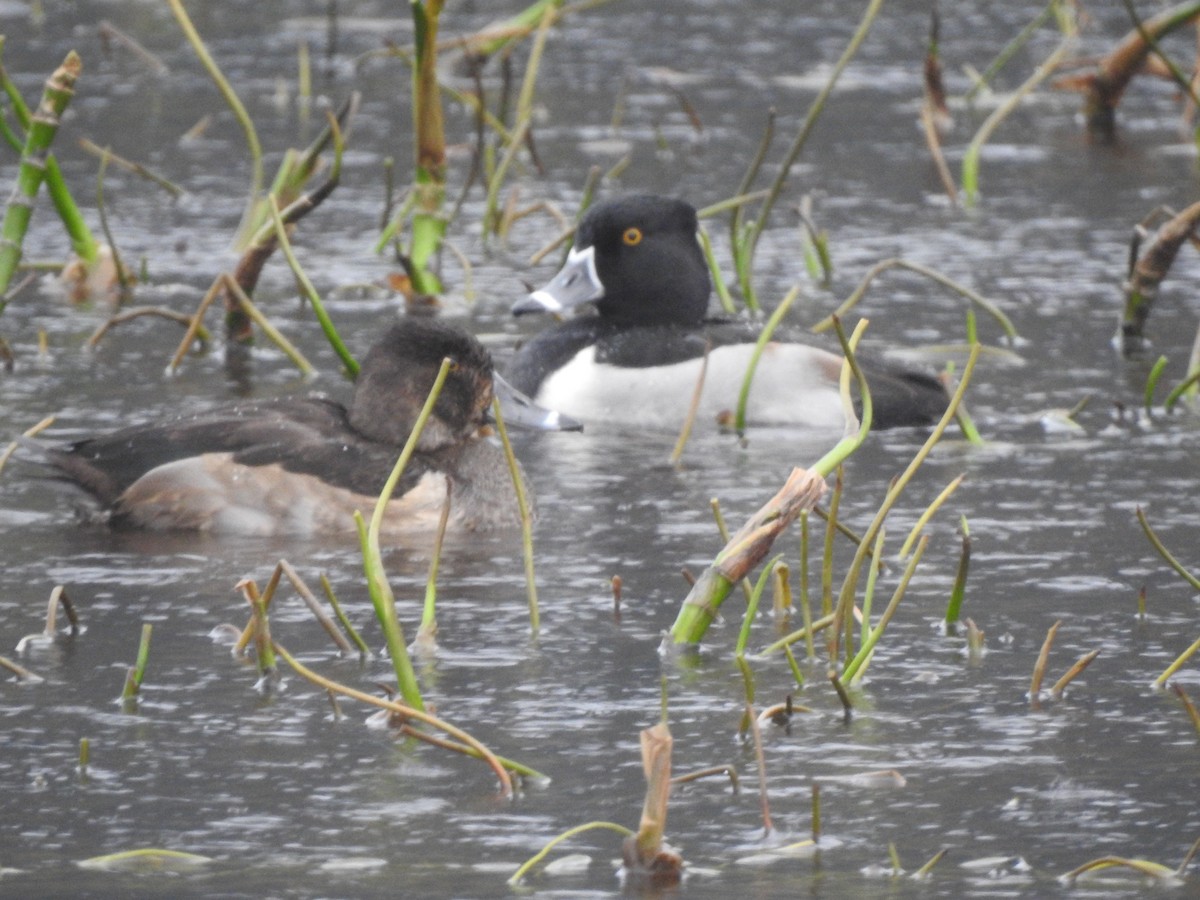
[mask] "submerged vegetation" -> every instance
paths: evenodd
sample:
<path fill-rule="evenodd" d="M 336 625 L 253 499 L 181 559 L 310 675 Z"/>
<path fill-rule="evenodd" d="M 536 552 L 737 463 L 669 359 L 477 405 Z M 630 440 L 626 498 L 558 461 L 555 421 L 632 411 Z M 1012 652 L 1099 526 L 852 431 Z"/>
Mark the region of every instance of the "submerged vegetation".
<path fill-rule="evenodd" d="M 845 356 L 840 376 L 843 405 L 855 427 L 818 459 L 798 460 L 779 490 L 729 535 L 714 500 L 723 546 L 690 585 L 660 649 L 666 673 L 723 665 L 738 678 L 713 726 L 737 735 L 754 767 L 766 854 L 739 854 L 738 864 L 771 865 L 821 851 L 821 787 L 813 775 L 812 839 L 794 843 L 772 818 L 769 787 L 778 758 L 764 750 L 764 732 L 786 731 L 810 711 L 793 700 L 801 691 L 835 701 L 846 722 L 874 703 L 866 677 L 906 650 L 889 630 L 910 591 L 939 598 L 939 639 L 962 654 L 964 668 L 982 660 L 990 610 L 970 608 L 976 581 L 990 575 L 972 556 L 972 541 L 988 528 L 958 492 L 967 474 L 924 488 L 933 499 L 902 507 L 932 454 L 954 452 L 968 462 L 990 448 L 966 409 L 982 358 L 1016 358 L 1022 340 L 1001 305 L 921 262 L 890 257 L 872 264 L 850 295 L 813 317 L 812 332 L 835 330 Z M 474 230 L 493 248 L 523 215 L 558 213 L 549 199 L 520 206 L 515 170 L 536 171 L 538 71 L 552 28 L 598 4 L 542 0 L 484 30 L 449 40 L 443 32 L 444 0 L 411 0 L 412 43 L 386 52 L 411 78 L 413 156 L 410 186 L 397 204 L 389 194 L 373 248 L 390 252 L 404 273 L 392 283 L 412 314 L 427 314 L 452 282 L 440 265 L 454 235 Z M 548 774 L 504 755 L 472 734 L 452 700 L 435 710 L 423 692 L 422 654 L 435 654 L 441 537 L 432 548 L 417 639 L 410 645 L 403 622 L 417 619 L 417 602 L 394 593 L 380 536 L 382 517 L 453 361 L 448 359 L 375 507 L 356 516 L 364 581 L 338 589 L 368 596 L 379 627 L 351 623 L 326 576 L 319 576 L 331 614 L 298 573 L 306 564 L 277 561 L 262 591 L 253 578 L 228 573 L 250 609 L 232 644 L 234 655 L 255 658 L 255 690 L 276 698 L 284 670 L 319 688 L 342 718 L 341 697 L 375 707 L 398 741 L 418 741 L 484 762 L 506 799 L 549 781 Z M 184 338 L 157 346 L 173 373 L 214 341 L 203 322 L 210 305 L 222 301 L 229 354 L 261 333 L 308 378 L 317 370 L 253 300 L 259 277 L 278 248 L 322 336 L 351 380 L 359 370 L 291 241 L 300 227 L 319 231 L 320 206 L 338 189 L 361 98 L 353 92 L 304 150 L 286 150 L 272 185 L 264 191 L 263 154 L 253 122 L 179 0 L 169 0 L 178 25 L 245 133 L 252 174 L 234 270 L 219 272 L 190 313 L 148 306 L 118 310 L 93 333 L 93 346 L 117 325 L 148 314 L 183 324 Z M 942 341 L 950 399 L 946 412 L 880 497 L 854 499 L 876 509 L 859 534 L 841 517 L 846 471 L 872 433 L 871 387 L 856 362 L 868 321 L 859 317 L 848 336 L 843 327 L 875 280 L 890 270 L 908 271 L 964 300 L 965 335 Z M 3 138 L 20 158 L 0 237 L 0 313 L 21 298 L 23 245 L 43 184 L 73 249 L 67 293 L 73 301 L 125 300 L 141 290 L 114 251 L 93 239 L 49 149 L 68 103 L 87 81 L 74 50 L 53 74 L 34 113 L 2 67 L 0 82 L 8 99 Z M 738 440 L 746 437 L 745 399 L 754 388 L 755 366 L 781 321 L 796 317 L 797 285 L 768 311 L 757 283 L 759 242 L 798 180 L 794 170 L 840 79 L 883 14 L 883 0 L 871 0 L 779 161 L 769 159 L 778 122 L 773 114 L 742 182 L 701 214 L 706 221 L 728 216 L 729 280 L 705 227 L 701 238 L 725 309 L 761 320 L 762 335 L 732 419 Z M 1054 48 L 1009 97 L 995 104 L 962 151 L 961 187 L 945 164 L 942 124 L 962 98 L 948 98 L 939 69 L 948 50 L 934 22 L 924 76 L 923 131 L 952 203 L 985 207 L 983 150 L 1010 114 L 1065 67 L 1079 37 L 1076 5 L 1054 0 L 983 69 L 975 90 L 986 91 L 1015 52 L 1050 21 L 1056 29 Z M 669 728 L 674 700 L 664 679 L 661 721 L 639 733 L 646 792 L 638 827 L 591 821 L 556 836 L 522 866 L 512 853 L 511 885 L 533 879 L 553 849 L 587 831 L 606 830 L 622 834 L 622 872 L 650 891 L 669 887 L 685 876 L 685 856 L 666 843 L 670 790 L 703 774 L 722 774 L 738 790 L 737 766 L 707 759 L 701 772 L 671 778 L 673 762 L 686 752 Z M 1123 349 L 1133 358 L 1143 346 L 1150 311 L 1177 255 L 1197 243 L 1200 203 L 1156 212 L 1137 225 L 1124 280 L 1124 310 L 1112 309 Z M 1158 41 L 1200 16 L 1200 3 L 1183 3 L 1144 22 L 1133 16 L 1132 31 L 1087 75 L 1057 85 L 1085 92 L 1086 128 L 1111 136 L 1124 88 L 1154 57 L 1174 72 Z M 531 513 L 497 404 L 494 417 L 521 506 L 521 568 L 529 609 L 530 652 L 536 654 L 541 625 Z M 271 620 L 285 584 L 291 584 L 335 646 L 320 662 L 305 661 L 288 649 L 295 625 Z M 1068 687 L 1102 653 L 1087 651 L 1044 691 L 1060 621 L 1055 621 L 1029 669 L 1029 715 L 1063 701 Z M 115 851 L 77 863 L 85 869 L 183 871 L 212 862 L 206 857 L 156 847 Z M 830 292 L 834 239 L 815 225 L 810 196 L 796 202 L 810 279 Z M 21 640 L 16 655 L 37 644 L 86 641 L 65 586 L 52 592 L 44 632 Z M 1177 870 L 1139 859 L 1105 855 L 1060 876 L 1071 883 L 1098 869 L 1124 868 L 1161 883 L 1187 880 L 1195 846 Z M 1128 523 L 1131 536 L 1138 525 L 1166 567 L 1200 592 L 1200 563 L 1186 546 L 1168 550 L 1140 508 Z M 1200 636 L 1152 684 L 1174 688 L 1171 730 L 1200 729 L 1194 704 L 1176 677 L 1200 647 Z M 156 676 L 147 621 L 135 665 L 120 692 L 124 715 L 154 716 L 139 704 L 142 686 Z M 455 171 L 448 155 L 446 102 L 470 115 L 474 131 L 469 172 Z M 377 680 L 371 642 L 382 641 L 391 670 L 379 694 L 318 670 L 341 660 L 359 658 L 358 681 Z M 1193 353 L 1162 407 L 1164 416 L 1194 405 L 1200 376 L 1200 332 Z M 439 63 L 461 52 L 476 90 L 450 87 Z M 480 220 L 470 222 L 448 195 L 455 188 L 482 194 Z M 0 666 L 25 684 L 40 678 L 37 669 L 0 656 Z M 488 104 L 483 76 L 486 67 L 503 68 L 503 91 Z M 709 632 L 724 615 L 741 620 L 734 642 Z M 580 208 L 621 163 L 607 173 L 593 172 L 579 194 Z M 694 422 L 692 410 L 669 459 L 679 467 Z M 1152 369 L 1144 393 L 1150 412 L 1166 360 Z M 48 419 L 17 436 L 25 424 L 10 423 L 14 448 L 50 424 Z M 960 523 L 956 541 L 930 524 L 940 515 Z M 514 99 L 511 66 L 523 51 L 528 62 Z M 911 877 L 938 878 L 941 850 Z M 904 782 L 898 770 L 868 773 L 872 784 Z M 86 775 L 97 748 L 82 739 L 79 770 Z M 891 843 L 886 877 L 902 875 L 899 849 Z M 747 603 L 734 615 L 724 605 L 740 585 Z M 623 580 L 611 580 L 618 622 Z M 69 633 L 56 624 L 60 606 L 69 618 Z M 935 562 L 935 541 L 952 561 Z M 979 331 L 1000 331 L 990 347 Z M 106 263 L 106 284 L 93 274 Z"/>

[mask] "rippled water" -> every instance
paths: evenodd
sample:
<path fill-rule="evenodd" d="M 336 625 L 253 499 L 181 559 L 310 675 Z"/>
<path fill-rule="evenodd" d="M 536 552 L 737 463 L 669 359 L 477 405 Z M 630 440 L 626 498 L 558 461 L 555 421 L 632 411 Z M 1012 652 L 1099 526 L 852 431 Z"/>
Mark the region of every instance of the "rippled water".
<path fill-rule="evenodd" d="M 440 571 L 439 656 L 420 665 L 426 697 L 502 754 L 552 777 L 508 801 L 482 766 L 370 727 L 361 706 L 337 719 L 322 692 L 289 673 L 280 692 L 264 697 L 253 667 L 212 637 L 247 617 L 234 585 L 246 575 L 263 583 L 280 556 L 313 583 L 325 571 L 374 648 L 381 645 L 352 541 L 218 541 L 189 535 L 119 534 L 79 522 L 76 496 L 38 478 L 28 462 L 0 474 L 0 647 L 41 629 L 50 588 L 63 584 L 80 611 L 85 631 L 33 646 L 18 657 L 45 680 L 0 689 L 0 895 L 501 896 L 519 863 L 565 829 L 593 819 L 636 825 L 643 789 L 637 732 L 659 719 L 665 689 L 677 773 L 719 764 L 737 767 L 742 788 L 716 778 L 679 786 L 673 793 L 668 835 L 690 867 L 685 894 L 856 896 L 1049 896 L 1067 870 L 1104 854 L 1140 857 L 1175 866 L 1200 833 L 1199 739 L 1174 695 L 1148 684 L 1197 636 L 1197 596 L 1153 552 L 1134 519 L 1142 505 L 1166 544 L 1197 571 L 1199 429 L 1195 415 L 1135 416 L 1150 362 L 1169 356 L 1168 382 L 1181 376 L 1200 312 L 1191 289 L 1200 266 L 1185 247 L 1149 324 L 1154 354 L 1133 362 L 1110 349 L 1131 226 L 1157 205 L 1192 203 L 1196 153 L 1180 127 L 1172 87 L 1142 79 L 1129 90 L 1115 147 L 1082 136 L 1077 96 L 1041 89 L 997 133 L 983 154 L 981 205 L 954 209 L 942 196 L 917 127 L 925 4 L 890 3 L 820 118 L 759 256 L 759 292 L 777 298 L 799 277 L 806 283 L 796 318 L 815 322 L 876 262 L 895 255 L 934 267 L 1000 303 L 1022 333 L 1021 366 L 984 360 L 968 397 L 988 444 L 944 441 L 926 463 L 888 528 L 892 553 L 922 508 L 957 474 L 967 480 L 932 525 L 925 559 L 876 657 L 848 721 L 818 665 L 796 695 L 811 710 L 763 737 L 774 834 L 764 839 L 753 748 L 736 737 L 745 695 L 732 655 L 741 599 L 698 656 L 663 660 L 657 652 L 685 594 L 681 568 L 700 571 L 719 547 L 708 500 L 736 524 L 824 448 L 811 435 L 753 430 L 745 446 L 706 430 L 690 442 L 679 469 L 666 463 L 674 436 L 611 433 L 520 437 L 519 449 L 540 499 L 536 537 L 542 632 L 530 639 L 518 539 L 503 534 L 451 545 Z M 537 140 L 545 173 L 520 172 L 521 202 L 556 201 L 569 214 L 589 168 L 631 154 L 620 180 L 604 190 L 655 190 L 687 196 L 701 206 L 734 193 L 772 107 L 778 111 L 776 161 L 853 30 L 858 11 L 827 3 L 618 2 L 571 17 L 550 36 L 540 80 Z M 184 44 L 165 4 L 49 4 L 51 17 L 34 23 L 25 5 L 0 5 L 5 64 L 28 97 L 68 48 L 82 53 L 87 71 L 56 150 L 86 206 L 97 162 L 73 145 L 80 135 L 165 173 L 189 194 L 179 202 L 110 167 L 105 192 L 118 241 L 127 258 L 146 261 L 137 301 L 191 310 L 211 278 L 230 262 L 248 171 L 240 133 Z M 399 63 L 360 55 L 411 34 L 392 3 L 344 8 L 331 57 L 321 4 L 193 4 L 196 23 L 249 107 L 272 165 L 285 147 L 305 143 L 317 125 L 303 121 L 278 86 L 293 81 L 297 42 L 309 40 L 333 101 L 364 91 L 341 186 L 295 241 L 332 313 L 357 351 L 396 304 L 378 291 L 351 289 L 395 268 L 370 252 L 382 203 L 382 158 L 408 159 L 408 79 Z M 124 325 L 93 352 L 79 349 L 106 312 L 64 306 L 51 288 L 15 299 L 0 324 L 19 356 L 0 384 L 4 440 L 53 412 L 62 438 L 249 393 L 308 390 L 272 347 L 255 350 L 249 373 L 228 375 L 219 353 L 189 360 L 180 376 L 161 376 L 179 334 L 162 321 Z M 504 248 L 480 246 L 481 191 L 470 193 L 452 241 L 471 259 L 475 299 L 463 302 L 466 280 L 451 260 L 449 315 L 482 335 L 500 359 L 538 322 L 510 321 L 507 305 L 552 270 L 525 262 L 557 227 L 546 215 L 520 220 Z M 913 274 L 884 274 L 860 310 L 871 318 L 868 342 L 905 348 L 961 341 L 963 302 Z M 1037 4 L 943 9 L 942 51 L 953 95 L 1037 12 Z M 848 464 L 841 518 L 861 530 L 924 436 L 877 434 Z M 275 637 L 329 677 L 369 690 L 391 678 L 387 662 L 340 659 L 293 596 L 276 605 Z M 597 831 L 568 843 L 560 853 L 587 853 L 591 865 L 577 872 L 534 876 L 540 896 L 601 896 L 620 891 L 616 837 Z M 317 387 L 345 391 L 306 311 L 290 300 L 290 275 L 272 263 L 257 296 L 325 372 Z M 976 661 L 936 629 L 958 564 L 960 515 L 973 541 L 966 612 L 986 632 L 987 654 Z M 213 857 L 208 867 L 164 877 L 87 871 L 74 864 L 96 855 L 153 846 Z M 1093 648 L 1101 655 L 1060 700 L 1031 707 L 1028 680 L 1047 628 L 1062 619 L 1048 677 Z M 800 261 L 793 205 L 811 192 L 818 224 L 829 231 L 836 278 L 831 291 L 809 284 Z M 411 632 L 428 565 L 427 553 L 394 549 L 386 557 Z M 155 77 L 126 54 L 103 52 L 96 26 L 106 17 L 162 57 L 170 74 Z M 155 624 L 148 679 L 136 714 L 116 702 L 144 621 Z M 808 836 L 813 784 L 822 786 L 824 834 L 819 854 L 750 865 L 750 857 Z M 760 707 L 794 690 L 790 669 L 777 657 L 751 660 Z M 1099 52 L 1127 28 L 1119 5 L 1094 11 L 1079 54 Z M 476 27 L 517 4 L 447 3 L 444 33 Z M 960 109 L 946 149 L 954 166 L 992 100 Z M 65 244 L 46 209 L 37 210 L 28 254 L 50 258 Z M 1058 41 L 1044 31 L 1000 81 L 1012 89 Z M 888 876 L 888 843 L 910 872 L 945 847 L 949 855 L 920 883 Z M 1053 428 L 1043 418 L 1089 397 L 1076 431 Z M 449 139 L 471 141 L 470 118 L 448 106 Z M 1088 893 L 1134 896 L 1142 884 L 1126 876 Z M 76 769 L 80 738 L 89 738 L 92 764 L 83 778 Z M 178 140 L 203 114 L 214 120 L 204 138 Z M 1195 662 L 1176 677 L 1194 697 L 1200 694 Z M 798 544 L 789 532 L 778 547 L 796 569 Z M 620 574 L 624 591 L 617 619 L 609 579 Z M 757 623 L 752 647 L 772 638 L 770 621 Z M 1148 617 L 1137 617 L 1138 590 L 1147 589 Z M 991 344 L 1000 334 L 986 318 L 980 333 Z M 709 223 L 724 260 L 724 227 Z"/>

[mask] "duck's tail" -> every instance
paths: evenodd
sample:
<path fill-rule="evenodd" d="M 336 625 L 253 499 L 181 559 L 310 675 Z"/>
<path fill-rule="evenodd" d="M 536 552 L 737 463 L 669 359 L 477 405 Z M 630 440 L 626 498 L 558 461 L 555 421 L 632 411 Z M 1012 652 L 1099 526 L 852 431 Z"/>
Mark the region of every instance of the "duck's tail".
<path fill-rule="evenodd" d="M 944 381 L 939 377 L 925 372 L 917 371 L 886 362 L 859 360 L 870 389 L 873 408 L 873 429 L 928 426 L 935 424 L 945 412 L 950 398 Z"/>

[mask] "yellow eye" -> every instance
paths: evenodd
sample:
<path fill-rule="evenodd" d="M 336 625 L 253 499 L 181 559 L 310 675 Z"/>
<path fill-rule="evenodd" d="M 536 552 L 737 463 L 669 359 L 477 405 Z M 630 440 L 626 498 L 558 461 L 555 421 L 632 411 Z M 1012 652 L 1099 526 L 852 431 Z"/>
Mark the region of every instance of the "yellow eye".
<path fill-rule="evenodd" d="M 635 246 L 641 242 L 643 235 L 641 230 L 636 227 L 630 227 L 622 234 L 622 239 L 625 244 L 629 246 Z"/>

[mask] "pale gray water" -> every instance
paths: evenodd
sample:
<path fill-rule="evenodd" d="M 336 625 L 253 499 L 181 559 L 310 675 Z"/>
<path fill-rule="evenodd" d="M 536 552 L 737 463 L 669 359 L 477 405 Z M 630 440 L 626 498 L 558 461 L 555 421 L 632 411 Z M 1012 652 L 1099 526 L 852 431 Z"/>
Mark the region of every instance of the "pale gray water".
<path fill-rule="evenodd" d="M 770 302 L 803 278 L 797 321 L 812 322 L 850 292 L 869 265 L 897 254 L 934 267 L 1000 303 L 1025 339 L 1022 367 L 983 363 L 968 396 L 989 445 L 972 449 L 951 438 L 936 451 L 892 519 L 891 552 L 920 510 L 958 473 L 968 480 L 933 523 L 931 546 L 846 721 L 818 666 L 796 698 L 816 710 L 764 735 L 774 835 L 763 841 L 753 750 L 736 739 L 744 692 L 731 657 L 742 606 L 736 592 L 697 661 L 661 660 L 657 647 L 687 591 L 679 569 L 701 570 L 719 546 L 707 502 L 715 495 L 736 524 L 824 446 L 793 433 L 753 431 L 746 449 L 712 432 L 695 437 L 678 472 L 665 463 L 674 436 L 558 435 L 518 440 L 542 507 L 536 540 L 543 632 L 530 641 L 518 540 L 499 535 L 448 547 L 441 574 L 440 656 L 420 671 L 428 700 L 499 752 L 548 773 L 553 781 L 503 801 L 484 766 L 368 728 L 360 705 L 335 722 L 323 693 L 289 673 L 278 696 L 262 697 L 254 669 L 209 637 L 219 623 L 245 621 L 238 578 L 264 580 L 282 555 L 313 583 L 325 571 L 374 648 L 380 646 L 353 541 L 256 541 L 111 533 L 73 518 L 75 499 L 16 461 L 0 477 L 0 654 L 40 627 L 51 587 L 66 584 L 87 630 L 19 658 L 46 681 L 0 688 L 0 860 L 2 896 L 504 896 L 509 873 L 560 831 L 592 819 L 636 825 L 643 791 L 637 732 L 658 719 L 664 678 L 677 773 L 730 762 L 743 776 L 739 794 L 715 778 L 675 790 L 667 833 L 694 871 L 681 894 L 712 897 L 1043 896 L 1067 893 L 1056 877 L 1107 853 L 1176 865 L 1200 832 L 1199 740 L 1178 700 L 1148 683 L 1197 636 L 1197 597 L 1150 548 L 1133 517 L 1138 504 L 1185 565 L 1198 572 L 1197 417 L 1185 415 L 1112 425 L 1114 403 L 1136 409 L 1151 360 L 1124 361 L 1111 350 L 1130 229 L 1154 206 L 1195 200 L 1196 161 L 1168 85 L 1139 79 L 1128 92 L 1117 147 L 1089 145 L 1080 128 L 1077 96 L 1041 89 L 997 132 L 984 156 L 980 207 L 954 210 L 942 196 L 916 125 L 927 11 L 909 2 L 888 5 L 819 122 L 760 252 L 758 290 Z M 547 172 L 521 174 L 522 203 L 550 199 L 572 214 L 587 168 L 633 155 L 615 190 L 661 190 L 707 205 L 734 192 L 772 105 L 779 113 L 776 161 L 860 14 L 837 3 L 745 5 L 677 0 L 646 5 L 619 2 L 570 19 L 550 37 L 539 83 L 537 146 Z M 149 268 L 136 300 L 190 310 L 229 253 L 249 174 L 241 136 L 161 4 L 77 2 L 35 26 L 23 5 L 0 6 L 5 64 L 28 96 L 72 46 L 84 56 L 86 74 L 56 149 L 77 194 L 91 211 L 97 162 L 73 145 L 81 135 L 152 166 L 190 191 L 182 202 L 110 167 L 105 194 L 121 251 Z M 52 412 L 61 438 L 237 396 L 307 390 L 275 349 L 262 345 L 242 381 L 226 376 L 219 352 L 190 360 L 178 378 L 160 374 L 179 337 L 175 326 L 144 319 L 117 331 L 94 353 L 79 348 L 105 311 L 70 309 L 46 289 L 18 296 L 0 320 L 19 362 L 0 382 L 3 441 Z M 341 188 L 298 231 L 297 250 L 352 346 L 360 352 L 396 307 L 389 298 L 337 288 L 380 279 L 395 266 L 370 252 L 382 199 L 382 157 L 409 158 L 408 77 L 396 60 L 354 61 L 386 40 L 409 40 L 405 9 L 361 3 L 345 12 L 321 91 L 334 99 L 363 90 Z M 317 127 L 273 100 L 279 80 L 292 83 L 299 39 L 323 61 L 325 4 L 192 4 L 196 23 L 251 111 L 273 168 L 283 147 L 304 143 Z M 500 253 L 480 246 L 478 187 L 450 235 L 472 262 L 477 301 L 449 312 L 504 355 L 536 322 L 511 322 L 507 305 L 553 267 L 525 262 L 556 230 L 544 215 L 521 221 Z M 867 296 L 868 342 L 909 347 L 962 340 L 963 302 L 912 274 L 888 273 Z M 942 43 L 951 93 L 965 91 L 964 64 L 982 68 L 1038 8 L 944 9 Z M 849 463 L 842 517 L 861 529 L 922 436 L 878 435 Z M 275 637 L 323 673 L 367 690 L 391 678 L 388 663 L 341 660 L 290 594 L 273 615 Z M 1197 327 L 1196 253 L 1183 249 L 1148 328 L 1177 381 Z M 325 372 L 315 387 L 343 392 L 335 363 L 277 261 L 268 266 L 258 298 Z M 987 634 L 988 654 L 976 663 L 936 630 L 959 557 L 958 516 L 967 516 L 974 541 L 966 611 Z M 540 897 L 618 894 L 616 836 L 595 831 L 561 848 L 592 857 L 586 872 L 534 878 Z M 83 871 L 76 861 L 144 846 L 213 856 L 201 872 L 156 877 Z M 1032 710 L 1025 692 L 1046 628 L 1062 619 L 1049 678 L 1094 647 L 1102 654 L 1063 699 Z M 831 292 L 804 279 L 793 206 L 810 191 L 838 272 Z M 820 857 L 739 866 L 739 858 L 807 836 L 812 782 L 822 784 L 826 833 Z M 386 558 L 407 629 L 414 631 L 428 555 L 399 549 Z M 171 73 L 157 79 L 125 54 L 103 56 L 95 24 L 106 17 L 164 58 Z M 144 620 L 156 626 L 143 700 L 136 716 L 114 703 Z M 442 31 L 457 35 L 518 5 L 449 2 Z M 782 659 L 753 660 L 760 706 L 779 701 L 794 685 Z M 1097 53 L 1127 27 L 1116 3 L 1086 31 L 1078 53 Z M 950 848 L 926 883 L 880 877 L 892 841 L 908 871 Z M 61 257 L 65 242 L 43 207 L 27 247 L 35 258 Z M 1046 30 L 1001 79 L 1011 90 L 1057 42 Z M 1040 415 L 1088 397 L 1078 433 L 1046 430 Z M 989 104 L 959 116 L 948 150 L 953 166 Z M 448 139 L 470 142 L 471 118 L 448 105 Z M 1086 895 L 1135 896 L 1142 884 L 1126 877 Z M 181 146 L 178 137 L 208 112 L 215 122 L 202 140 Z M 622 618 L 614 622 L 608 579 L 624 579 Z M 92 742 L 90 777 L 74 770 L 81 737 Z M 890 768 L 905 776 L 903 788 L 860 777 Z M 704 126 L 696 132 L 668 83 L 683 92 Z M 1176 679 L 1200 700 L 1194 661 Z M 1021 858 L 1023 864 L 970 867 L 982 857 Z M 37 331 L 46 330 L 51 358 L 36 359 Z M 762 647 L 774 633 L 764 618 L 751 644 Z M 727 264 L 725 226 L 708 225 Z M 463 274 L 448 260 L 446 279 L 460 293 Z M 796 536 L 778 544 L 795 569 Z M 980 318 L 983 339 L 998 343 L 996 325 Z M 1134 615 L 1144 585 L 1150 616 Z M 622 124 L 609 127 L 624 89 Z"/>

